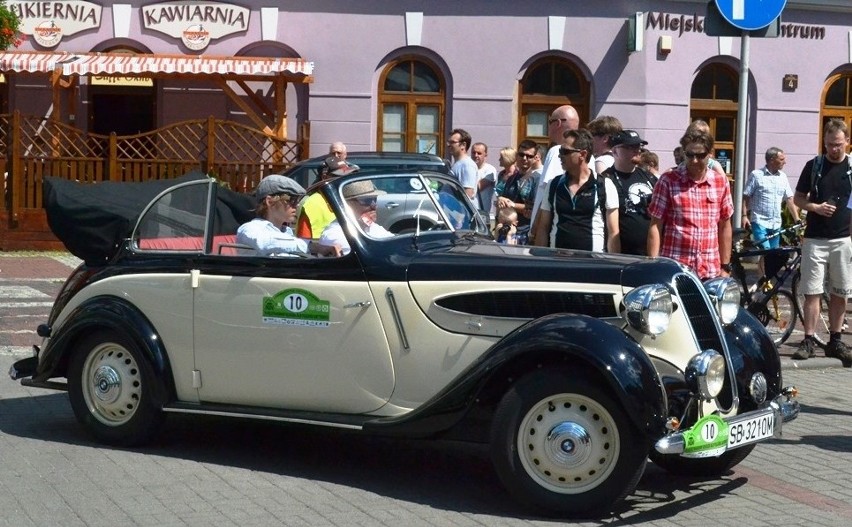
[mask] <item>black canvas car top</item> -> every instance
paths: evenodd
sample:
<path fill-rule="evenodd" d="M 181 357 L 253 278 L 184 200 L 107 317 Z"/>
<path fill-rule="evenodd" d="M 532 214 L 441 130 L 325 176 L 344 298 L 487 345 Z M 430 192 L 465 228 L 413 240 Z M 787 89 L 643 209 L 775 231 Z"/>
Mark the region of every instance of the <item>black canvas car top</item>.
<path fill-rule="evenodd" d="M 70 253 L 85 261 L 87 265 L 103 265 L 114 255 L 125 239 L 129 237 L 141 212 L 159 193 L 176 184 L 208 178 L 202 171 L 194 171 L 175 179 L 159 180 L 137 183 L 118 182 L 80 183 L 53 177 L 44 177 L 43 201 L 49 227 Z M 253 216 L 254 200 L 249 196 L 220 187 L 217 192 L 217 227 L 223 231 L 233 233 L 242 222 L 249 221 Z"/>

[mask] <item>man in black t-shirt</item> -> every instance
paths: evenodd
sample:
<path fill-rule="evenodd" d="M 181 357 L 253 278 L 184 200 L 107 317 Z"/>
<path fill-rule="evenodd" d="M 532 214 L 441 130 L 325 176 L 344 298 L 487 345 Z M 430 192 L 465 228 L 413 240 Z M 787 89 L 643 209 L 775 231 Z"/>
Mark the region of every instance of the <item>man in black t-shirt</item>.
<path fill-rule="evenodd" d="M 852 162 L 846 152 L 849 141 L 849 131 L 844 121 L 832 119 L 825 125 L 823 136 L 826 153 L 806 163 L 795 189 L 794 204 L 807 212 L 807 224 L 802 245 L 801 290 L 805 297 L 803 322 L 805 330 L 805 338 L 792 357 L 801 361 L 815 355 L 816 344 L 813 337 L 820 310 L 820 296 L 823 292 L 827 271 L 830 297 L 829 306 L 830 339 L 825 349 L 825 356 L 839 358 L 845 367 L 852 367 L 852 353 L 841 340 L 841 330 L 848 297 L 852 294 L 852 240 L 850 236 L 850 219 L 852 212 L 847 206 L 852 192 Z"/>
<path fill-rule="evenodd" d="M 624 130 L 610 138 L 614 160 L 614 165 L 603 172 L 603 175 L 611 179 L 618 192 L 619 200 L 619 230 L 622 253 L 641 255 L 647 255 L 647 237 L 651 218 L 646 211 L 657 178 L 639 167 L 641 160 L 641 149 L 646 143 L 635 130 Z"/>

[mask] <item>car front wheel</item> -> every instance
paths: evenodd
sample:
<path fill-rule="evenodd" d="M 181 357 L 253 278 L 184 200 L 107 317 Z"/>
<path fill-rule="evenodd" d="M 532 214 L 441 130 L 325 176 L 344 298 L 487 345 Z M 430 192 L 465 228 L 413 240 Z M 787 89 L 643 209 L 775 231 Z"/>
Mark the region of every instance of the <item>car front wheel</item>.
<path fill-rule="evenodd" d="M 101 331 L 84 338 L 76 348 L 69 367 L 68 380 L 70 401 L 77 419 L 99 440 L 105 443 L 128 446 L 144 443 L 157 432 L 164 416 L 161 410 L 152 403 L 150 393 L 153 381 L 153 375 L 135 344 L 127 337 L 114 331 Z"/>
<path fill-rule="evenodd" d="M 634 431 L 624 411 L 604 390 L 589 381 L 561 372 L 543 372 L 539 371 L 522 378 L 505 394 L 496 411 L 491 430 L 491 449 L 492 461 L 503 484 L 520 502 L 539 512 L 572 516 L 597 514 L 611 510 L 612 506 L 632 491 L 643 473 L 648 453 L 643 441 Z"/>

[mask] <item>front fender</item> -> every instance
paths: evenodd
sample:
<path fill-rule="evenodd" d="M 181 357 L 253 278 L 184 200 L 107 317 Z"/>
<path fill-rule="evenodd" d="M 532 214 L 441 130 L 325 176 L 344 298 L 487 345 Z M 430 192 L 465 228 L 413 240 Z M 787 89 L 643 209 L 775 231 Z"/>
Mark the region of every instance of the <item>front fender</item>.
<path fill-rule="evenodd" d="M 724 327 L 724 333 L 731 357 L 740 398 L 740 408 L 739 413 L 756 409 L 759 406 L 748 397 L 748 388 L 752 375 L 757 372 L 762 372 L 767 381 L 768 387 L 767 399 L 771 400 L 781 394 L 782 385 L 782 376 L 780 360 L 776 346 L 762 324 L 750 313 L 745 309 L 740 309 L 737 317 L 734 322 Z"/>
<path fill-rule="evenodd" d="M 585 315 L 553 314 L 534 320 L 511 333 L 491 348 L 448 386 L 418 409 L 398 418 L 384 418 L 367 423 L 364 427 L 387 433 L 422 436 L 446 430 L 458 422 L 479 398 L 490 382 L 502 383 L 501 377 L 517 379 L 519 364 L 529 360 L 540 361 L 555 357 L 567 368 L 590 367 L 604 379 L 639 431 L 649 439 L 655 439 L 664 432 L 667 404 L 661 382 L 650 359 L 641 347 L 613 325 Z"/>
<path fill-rule="evenodd" d="M 117 297 L 109 296 L 98 296 L 85 301 L 72 311 L 58 330 L 51 331 L 52 335 L 39 356 L 39 364 L 33 381 L 46 381 L 53 377 L 66 376 L 68 360 L 74 351 L 76 343 L 84 336 L 96 331 L 108 329 L 118 331 L 130 338 L 146 359 L 156 378 L 165 380 L 152 387 L 154 399 L 160 405 L 176 399 L 172 382 L 172 371 L 164 345 L 153 325 L 144 314 L 131 304 Z"/>

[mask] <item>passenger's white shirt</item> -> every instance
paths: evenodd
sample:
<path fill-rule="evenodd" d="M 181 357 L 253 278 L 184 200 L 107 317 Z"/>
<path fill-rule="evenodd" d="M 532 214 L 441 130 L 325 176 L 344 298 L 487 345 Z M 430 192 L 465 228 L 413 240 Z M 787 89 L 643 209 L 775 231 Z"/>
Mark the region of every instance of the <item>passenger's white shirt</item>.
<path fill-rule="evenodd" d="M 269 221 L 263 218 L 255 218 L 240 226 L 237 232 L 237 243 L 250 246 L 261 255 L 266 256 L 294 253 L 308 254 L 309 245 L 307 241 L 296 237 L 289 226 L 282 230 Z"/>
<path fill-rule="evenodd" d="M 349 243 L 338 220 L 335 220 L 324 229 L 318 243 L 325 245 L 336 245 L 340 246 L 343 255 L 347 255 L 351 250 Z M 367 236 L 374 238 L 386 238 L 394 235 L 377 223 L 370 223 L 368 226 L 361 222 L 361 227 Z"/>

